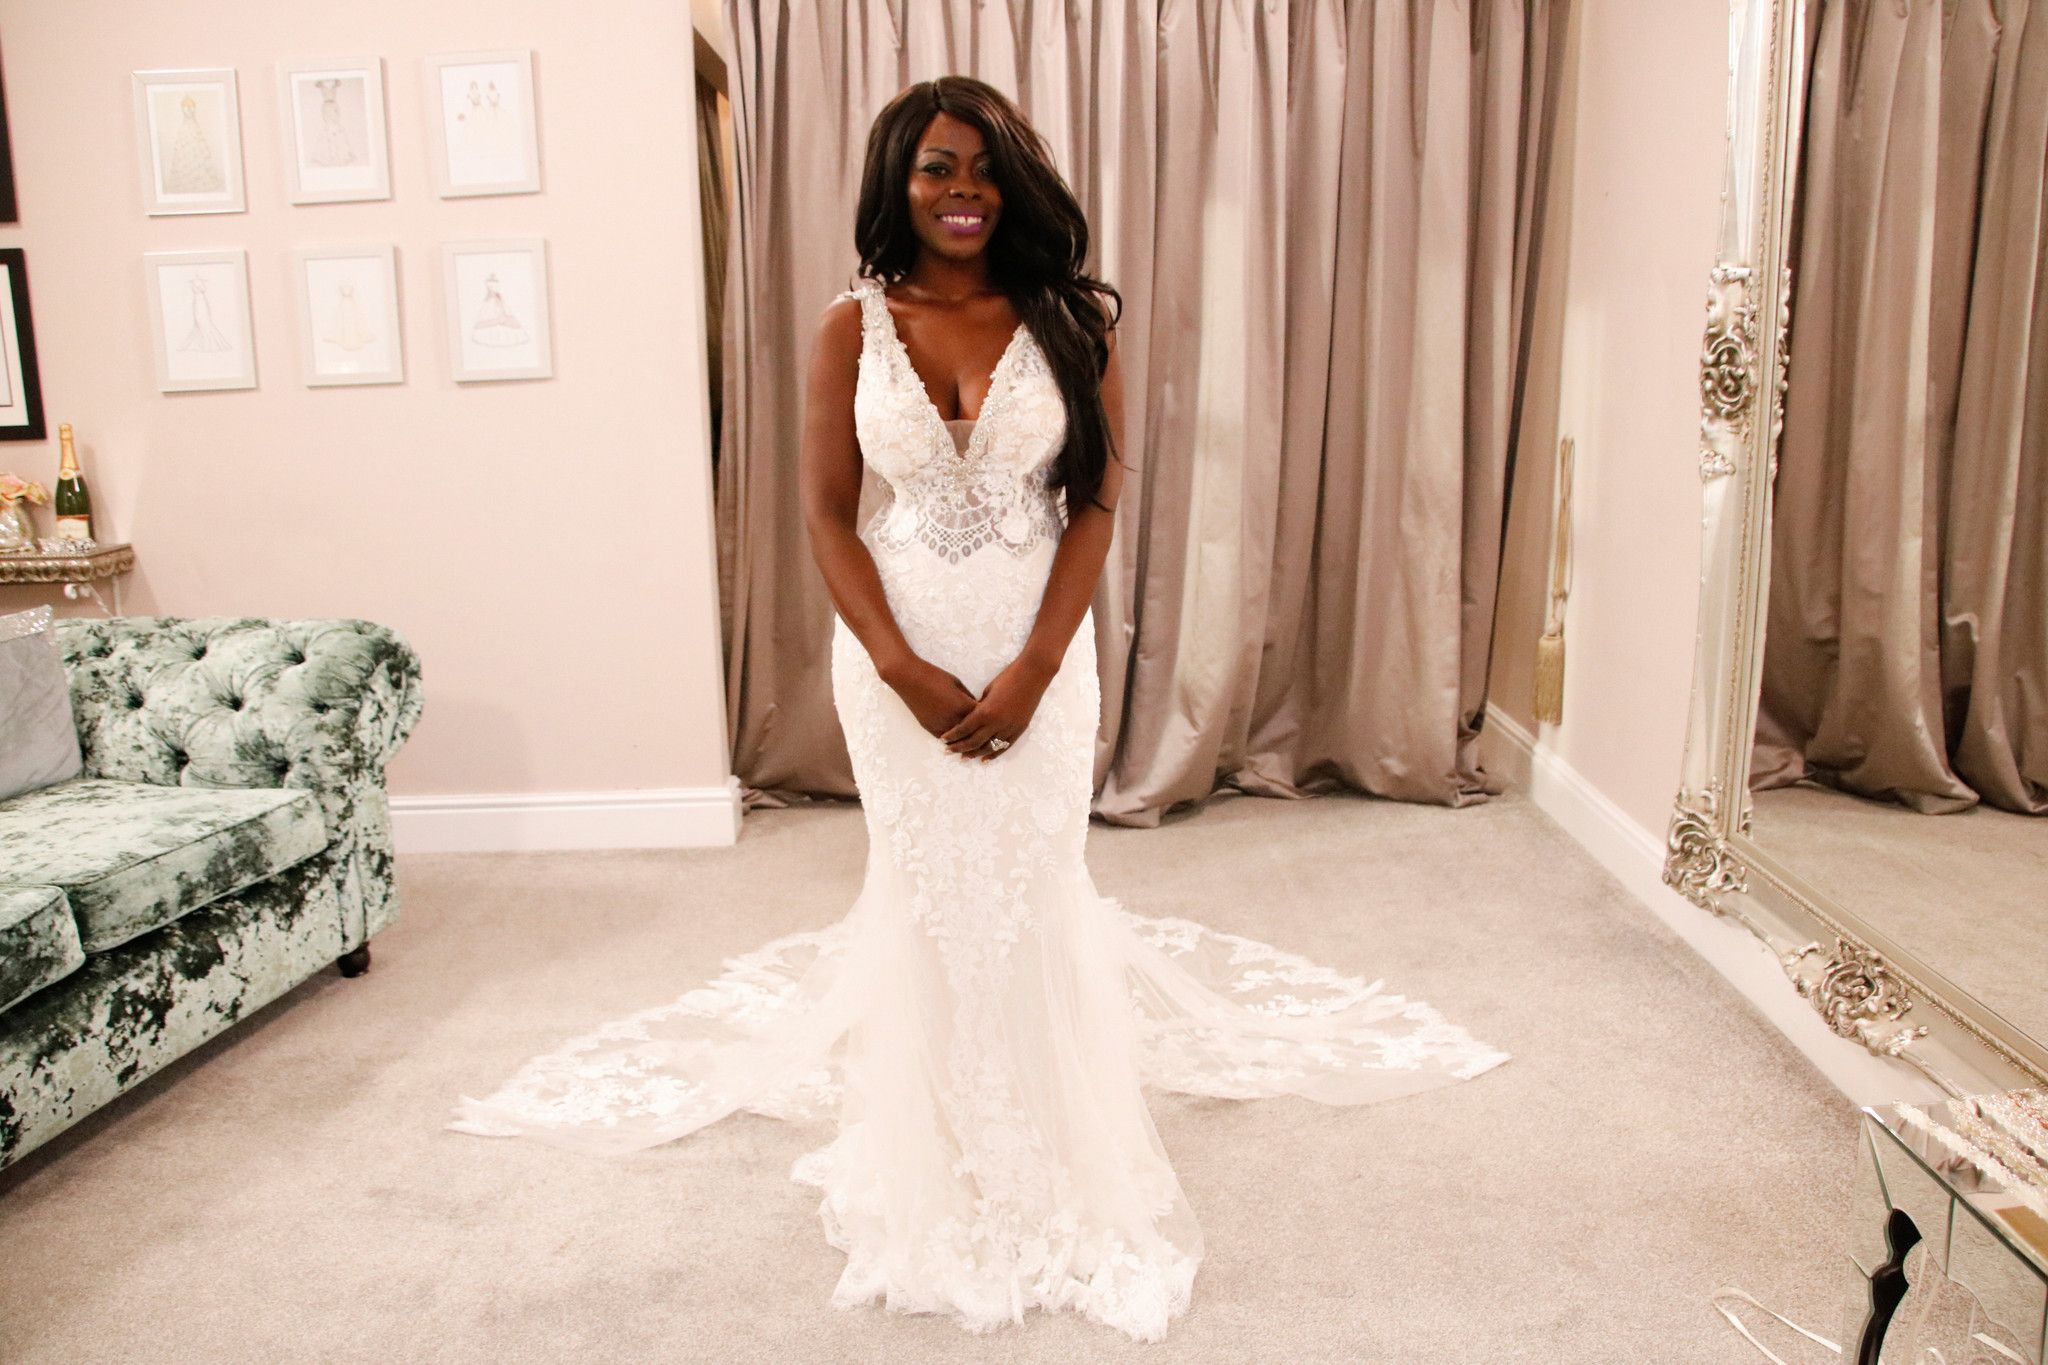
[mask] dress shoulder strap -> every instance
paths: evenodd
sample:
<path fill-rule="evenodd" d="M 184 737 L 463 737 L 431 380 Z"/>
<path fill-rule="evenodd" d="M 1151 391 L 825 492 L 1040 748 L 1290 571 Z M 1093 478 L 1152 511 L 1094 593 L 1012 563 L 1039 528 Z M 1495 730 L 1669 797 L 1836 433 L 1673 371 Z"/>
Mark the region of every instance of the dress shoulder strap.
<path fill-rule="evenodd" d="M 836 299 L 857 299 L 861 310 L 861 326 L 864 355 L 872 350 L 878 353 L 884 351 L 887 323 L 886 304 L 883 300 L 879 281 L 865 277 L 853 288 L 842 291 Z"/>

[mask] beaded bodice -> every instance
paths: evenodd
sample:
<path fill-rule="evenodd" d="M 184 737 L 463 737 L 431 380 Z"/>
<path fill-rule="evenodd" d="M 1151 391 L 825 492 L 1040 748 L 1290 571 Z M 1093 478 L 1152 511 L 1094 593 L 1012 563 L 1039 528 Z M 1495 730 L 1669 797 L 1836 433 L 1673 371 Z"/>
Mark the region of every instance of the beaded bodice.
<path fill-rule="evenodd" d="M 1056 380 L 1029 329 L 1020 322 L 993 371 L 988 394 L 963 448 L 933 404 L 898 334 L 878 280 L 869 279 L 839 296 L 860 301 L 863 337 L 855 399 L 856 429 L 864 461 L 885 484 L 885 496 L 861 535 L 872 551 L 898 552 L 918 543 L 951 563 L 992 545 L 1022 555 L 1047 540 L 1057 541 L 1063 528 L 1058 495 L 1048 480 L 1066 435 L 1066 411 Z"/>

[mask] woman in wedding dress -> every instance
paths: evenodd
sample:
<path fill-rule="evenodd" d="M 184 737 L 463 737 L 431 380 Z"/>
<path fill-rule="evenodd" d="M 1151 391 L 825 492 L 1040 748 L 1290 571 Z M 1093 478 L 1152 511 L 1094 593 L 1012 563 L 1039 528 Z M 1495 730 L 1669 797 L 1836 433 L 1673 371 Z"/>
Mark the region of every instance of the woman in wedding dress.
<path fill-rule="evenodd" d="M 824 1235 L 848 1257 L 832 1302 L 947 1315 L 974 1331 L 1020 1320 L 1029 1308 L 1076 1311 L 1140 1340 L 1158 1340 L 1189 1303 L 1203 1238 L 1147 1110 L 1145 1087 L 1227 1099 L 1292 1095 L 1332 1104 L 1363 1104 L 1472 1077 L 1507 1059 L 1425 1005 L 1271 947 L 1179 919 L 1138 916 L 1096 891 L 1084 859 L 1100 701 L 1091 609 L 1122 485 L 1122 387 L 1109 286 L 1084 274 L 1088 225 L 1039 137 L 1003 95 L 976 80 L 951 76 L 907 88 L 872 127 L 855 231 L 863 279 L 826 308 L 812 353 L 800 478 L 813 551 L 834 603 L 831 682 L 864 812 L 870 848 L 860 893 L 837 924 L 769 942 L 706 985 L 535 1058 L 486 1100 L 463 1099 L 454 1127 L 469 1133 L 530 1136 L 584 1151 L 618 1153 L 673 1140 L 738 1110 L 835 1124 L 834 1139 L 797 1160 L 792 1177 L 819 1190 Z M 886 500 L 864 527 L 855 525 L 864 463 L 885 484 Z"/>

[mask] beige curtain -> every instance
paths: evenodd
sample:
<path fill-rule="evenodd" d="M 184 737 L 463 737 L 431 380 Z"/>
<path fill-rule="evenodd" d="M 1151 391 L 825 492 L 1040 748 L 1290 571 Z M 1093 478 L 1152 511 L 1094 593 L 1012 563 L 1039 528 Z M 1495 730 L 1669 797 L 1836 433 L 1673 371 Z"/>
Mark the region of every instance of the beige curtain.
<path fill-rule="evenodd" d="M 2048 542 L 2042 535 L 2048 382 L 2048 276 L 2043 274 L 2043 157 L 2048 151 L 2048 13 L 2030 25 L 2028 0 L 1831 0 L 1817 7 L 1790 338 L 1791 379 L 1773 501 L 1772 570 L 1753 784 L 1763 788 L 1808 779 L 1935 813 L 1966 808 L 1981 799 L 2014 811 L 2048 811 Z"/>
<path fill-rule="evenodd" d="M 1096 813 L 1139 826 L 1224 784 L 1283 797 L 1345 789 L 1459 805 L 1493 789 L 1477 758 L 1544 135 L 1564 0 L 1202 0 L 795 2 L 775 7 L 728 0 L 738 165 L 729 279 L 728 417 L 718 493 L 729 603 L 728 698 L 735 765 L 753 804 L 854 791 L 828 688 L 830 604 L 805 545 L 795 482 L 804 355 L 820 310 L 850 280 L 852 212 L 866 132 L 877 109 L 907 83 L 952 71 L 1004 88 L 1044 133 L 1096 231 L 1093 270 L 1123 291 L 1128 454 L 1136 468 L 1094 612 L 1104 685 Z"/>
<path fill-rule="evenodd" d="M 1983 214 L 1977 239 L 1949 478 L 1944 566 L 1943 639 L 1944 684 L 1952 707 L 1956 770 L 1988 801 L 2007 810 L 2048 814 L 2048 229 L 2048 182 L 2048 4 L 2003 0 L 2005 22 L 1991 87 L 1984 153 Z"/>

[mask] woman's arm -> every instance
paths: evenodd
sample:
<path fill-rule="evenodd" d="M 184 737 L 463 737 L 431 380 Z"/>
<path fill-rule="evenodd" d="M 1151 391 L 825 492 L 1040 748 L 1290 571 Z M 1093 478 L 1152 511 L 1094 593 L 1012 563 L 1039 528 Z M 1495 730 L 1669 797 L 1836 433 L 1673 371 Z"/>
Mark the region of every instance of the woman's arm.
<path fill-rule="evenodd" d="M 1094 597 L 1113 536 L 1116 508 L 1123 482 L 1124 393 L 1116 331 L 1108 332 L 1108 354 L 1100 390 L 1113 447 L 1096 500 L 1071 509 L 1030 635 L 1018 658 L 993 680 L 974 709 L 940 736 L 953 752 L 965 754 L 979 752 L 992 736 L 1014 739 L 1027 723 L 1065 656 L 1072 639 Z"/>
<path fill-rule="evenodd" d="M 860 301 L 841 298 L 825 310 L 814 341 L 808 378 L 799 474 L 801 500 L 812 553 L 837 612 L 865 648 L 882 680 L 902 697 L 921 723 L 936 736 L 971 710 L 975 698 L 955 676 L 916 656 L 889 607 L 878 569 L 857 528 L 862 466 L 853 412 L 861 342 Z"/>

